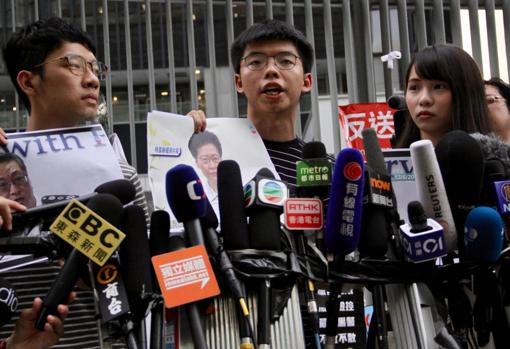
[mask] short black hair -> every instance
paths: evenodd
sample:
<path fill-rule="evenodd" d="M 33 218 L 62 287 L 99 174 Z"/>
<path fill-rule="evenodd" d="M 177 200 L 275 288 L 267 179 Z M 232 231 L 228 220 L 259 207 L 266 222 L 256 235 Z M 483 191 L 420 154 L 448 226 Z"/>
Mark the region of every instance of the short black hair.
<path fill-rule="evenodd" d="M 13 161 L 17 163 L 26 176 L 27 174 L 28 176 L 28 172 L 25 164 L 22 158 L 17 155 L 13 153 L 9 153 L 7 152 L 5 153 L 0 153 L 0 164 L 8 163 Z"/>
<path fill-rule="evenodd" d="M 31 109 L 29 100 L 27 96 L 19 87 L 17 81 L 17 76 L 20 71 L 24 70 L 28 70 L 37 65 L 43 63 L 52 52 L 61 47 L 64 42 L 80 43 L 96 55 L 96 49 L 90 37 L 83 31 L 73 26 L 59 17 L 52 17 L 44 20 L 39 20 L 28 25 L 12 35 L 3 48 L 3 57 L 9 74 L 12 81 L 26 108 L 30 113 Z M 40 71 L 42 77 L 44 69 L 41 66 Z"/>
<path fill-rule="evenodd" d="M 485 81 L 485 85 L 489 85 L 494 86 L 505 100 L 508 110 L 510 110 L 510 85 L 500 78 L 494 77 L 490 79 Z"/>
<path fill-rule="evenodd" d="M 246 48 L 246 46 L 253 42 L 268 40 L 284 40 L 292 42 L 296 46 L 302 61 L 305 73 L 310 73 L 313 65 L 314 53 L 313 47 L 303 34 L 288 23 L 277 20 L 266 20 L 254 24 L 245 30 L 236 38 L 231 47 L 230 53 L 233 66 L 236 73 L 240 72 L 241 59 Z"/>
<path fill-rule="evenodd" d="M 192 155 L 196 159 L 197 157 L 198 149 L 205 145 L 210 144 L 214 145 L 217 149 L 221 158 L 222 154 L 222 147 L 220 142 L 218 138 L 214 133 L 208 131 L 204 131 L 199 133 L 194 133 L 190 138 L 188 143 L 188 147 Z"/>

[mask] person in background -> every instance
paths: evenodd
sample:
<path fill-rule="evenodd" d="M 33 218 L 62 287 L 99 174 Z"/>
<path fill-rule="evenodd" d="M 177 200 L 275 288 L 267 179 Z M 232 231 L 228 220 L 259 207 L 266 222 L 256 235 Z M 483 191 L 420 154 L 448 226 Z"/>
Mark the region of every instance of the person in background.
<path fill-rule="evenodd" d="M 499 78 L 492 78 L 489 80 L 485 81 L 485 91 L 489 114 L 489 118 L 491 130 L 503 140 L 506 144 L 510 144 L 510 85 Z"/>
<path fill-rule="evenodd" d="M 409 66 L 405 78 L 405 98 L 407 107 L 411 117 L 406 120 L 403 132 L 397 141 L 397 147 L 407 148 L 412 142 L 422 139 L 430 139 L 435 146 L 444 134 L 452 130 L 460 130 L 470 133 L 476 133 L 487 134 L 490 130 L 487 105 L 484 90 L 484 82 L 480 71 L 475 61 L 464 50 L 452 45 L 433 45 L 425 48 L 416 53 Z"/>
<path fill-rule="evenodd" d="M 190 138 L 188 145 L 190 151 L 195 160 L 197 166 L 201 171 L 208 181 L 204 185 L 204 189 L 209 200 L 217 216 L 219 216 L 218 198 L 217 191 L 217 168 L 219 163 L 222 159 L 222 149 L 221 144 L 217 136 L 213 133 L 208 131 L 198 133 L 194 133 Z"/>
<path fill-rule="evenodd" d="M 18 155 L 10 153 L 0 154 L 0 196 L 16 201 L 28 208 L 32 208 L 36 206 L 36 199 L 34 195 L 32 184 L 30 180 L 26 166 L 23 160 Z"/>

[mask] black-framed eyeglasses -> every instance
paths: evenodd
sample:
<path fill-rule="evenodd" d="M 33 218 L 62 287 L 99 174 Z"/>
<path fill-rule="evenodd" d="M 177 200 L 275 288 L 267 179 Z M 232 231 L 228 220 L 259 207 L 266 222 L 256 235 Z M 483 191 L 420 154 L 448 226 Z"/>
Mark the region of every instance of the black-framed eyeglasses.
<path fill-rule="evenodd" d="M 19 188 L 21 187 L 25 187 L 28 183 L 28 176 L 26 175 L 20 174 L 16 174 L 9 179 L 11 180 L 1 179 L 0 180 L 0 196 L 4 196 L 4 197 L 8 196 L 12 185 L 14 185 Z"/>
<path fill-rule="evenodd" d="M 68 55 L 49 60 L 34 66 L 27 70 L 32 70 L 40 67 L 49 63 L 56 61 L 62 61 L 74 75 L 79 76 L 83 76 L 88 68 L 100 81 L 105 80 L 108 69 L 107 65 L 102 62 L 98 61 L 87 61 L 83 56 L 72 54 Z"/>
<path fill-rule="evenodd" d="M 273 58 L 276 66 L 277 67 L 282 70 L 288 70 L 293 69 L 297 62 L 297 60 L 301 58 L 292 53 L 288 52 L 281 52 L 273 56 L 269 56 L 263 53 L 253 53 L 241 58 L 241 61 L 244 61 L 246 66 L 251 70 L 256 71 L 262 70 L 268 63 L 269 58 Z"/>
<path fill-rule="evenodd" d="M 486 95 L 486 100 L 488 105 L 495 103 L 499 101 L 506 101 L 506 99 L 501 96 L 497 95 Z"/>

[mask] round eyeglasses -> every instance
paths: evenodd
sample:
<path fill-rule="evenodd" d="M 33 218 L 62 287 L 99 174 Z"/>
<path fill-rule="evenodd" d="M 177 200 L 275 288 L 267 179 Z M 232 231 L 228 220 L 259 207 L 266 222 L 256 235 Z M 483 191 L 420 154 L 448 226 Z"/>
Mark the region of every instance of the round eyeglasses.
<path fill-rule="evenodd" d="M 9 195 L 10 191 L 12 185 L 14 185 L 18 188 L 20 188 L 25 187 L 28 183 L 28 176 L 20 174 L 18 174 L 13 176 L 8 180 L 4 179 L 0 179 L 0 196 L 6 197 Z"/>
<path fill-rule="evenodd" d="M 49 60 L 34 66 L 27 70 L 32 70 L 40 67 L 47 64 L 55 61 L 59 61 L 63 62 L 74 75 L 80 76 L 84 75 L 88 68 L 100 81 L 104 81 L 109 68 L 103 62 L 97 61 L 88 61 L 83 57 L 79 55 L 70 54 L 68 55 Z"/>
<path fill-rule="evenodd" d="M 486 100 L 488 105 L 495 103 L 499 101 L 506 101 L 506 99 L 501 96 L 497 95 L 486 95 Z"/>
<path fill-rule="evenodd" d="M 263 53 L 253 53 L 241 58 L 241 61 L 244 61 L 246 66 L 251 70 L 256 71 L 262 70 L 268 63 L 269 58 L 273 58 L 275 64 L 279 69 L 284 70 L 290 70 L 296 65 L 297 61 L 300 57 L 292 53 L 288 52 L 282 52 L 273 56 L 269 56 Z"/>

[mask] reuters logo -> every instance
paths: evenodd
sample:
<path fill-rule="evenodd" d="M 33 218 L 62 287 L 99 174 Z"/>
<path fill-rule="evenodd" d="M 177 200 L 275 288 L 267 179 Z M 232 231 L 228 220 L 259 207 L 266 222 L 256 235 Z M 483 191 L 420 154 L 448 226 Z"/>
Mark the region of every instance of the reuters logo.
<path fill-rule="evenodd" d="M 104 285 L 109 283 L 116 279 L 118 274 L 118 270 L 116 266 L 109 264 L 107 264 L 100 269 L 96 276 L 97 282 L 103 285 Z"/>
<path fill-rule="evenodd" d="M 362 175 L 362 169 L 359 163 L 355 162 L 348 162 L 344 168 L 344 177 L 349 180 L 354 181 L 356 181 L 360 179 Z"/>
<path fill-rule="evenodd" d="M 504 184 L 501 188 L 502 193 L 504 198 L 506 201 L 510 201 L 510 184 Z"/>

